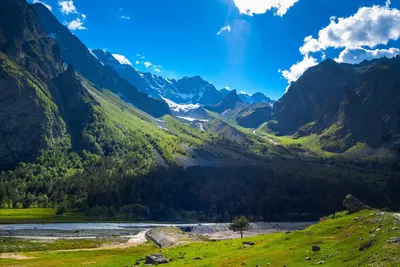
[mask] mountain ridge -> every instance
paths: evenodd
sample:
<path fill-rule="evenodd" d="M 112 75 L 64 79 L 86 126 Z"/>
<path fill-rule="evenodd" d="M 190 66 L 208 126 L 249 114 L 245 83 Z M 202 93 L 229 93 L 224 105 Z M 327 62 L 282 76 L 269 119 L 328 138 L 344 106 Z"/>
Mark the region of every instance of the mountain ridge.
<path fill-rule="evenodd" d="M 273 105 L 274 122 L 269 123 L 268 127 L 279 135 L 294 135 L 298 137 L 313 134 L 320 134 L 322 139 L 320 143 L 323 149 L 334 152 L 343 152 L 359 143 L 366 143 L 371 146 L 377 147 L 391 140 L 396 140 L 400 133 L 400 79 L 396 76 L 400 69 L 400 56 L 392 59 L 382 58 L 353 65 L 336 63 L 332 60 L 327 60 L 308 70 L 298 80 L 292 84 L 285 95 Z"/>
<path fill-rule="evenodd" d="M 199 76 L 188 77 L 184 77 L 180 79 L 167 79 L 148 72 L 143 72 L 139 71 L 132 66 L 127 64 L 122 64 L 117 60 L 113 56 L 111 53 L 100 49 L 96 49 L 92 51 L 100 62 L 105 65 L 111 67 L 116 71 L 124 78 L 134 85 L 140 90 L 155 98 L 166 98 L 178 104 L 190 104 L 213 105 L 221 101 L 228 93 L 222 92 L 218 90 L 210 83 Z M 275 102 L 261 93 L 256 93 L 250 96 L 243 94 L 239 94 L 243 102 L 248 104 L 263 103 L 273 103 Z"/>
<path fill-rule="evenodd" d="M 54 36 L 54 40 L 61 48 L 62 55 L 66 63 L 70 64 L 79 72 L 92 82 L 101 88 L 106 88 L 118 94 L 122 94 L 127 100 L 140 109 L 156 117 L 160 117 L 166 114 L 170 114 L 169 107 L 163 100 L 150 98 L 149 96 L 141 92 L 118 74 L 112 68 L 102 65 L 85 45 L 63 25 L 59 23 L 53 14 L 42 3 L 36 3 L 31 5 L 37 13 L 43 28 L 49 36 Z"/>

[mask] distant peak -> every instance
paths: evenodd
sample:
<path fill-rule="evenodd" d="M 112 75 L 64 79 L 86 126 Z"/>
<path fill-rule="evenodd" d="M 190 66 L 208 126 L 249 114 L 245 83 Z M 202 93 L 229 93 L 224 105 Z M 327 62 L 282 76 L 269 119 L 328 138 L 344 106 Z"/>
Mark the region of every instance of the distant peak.
<path fill-rule="evenodd" d="M 234 89 L 230 91 L 229 95 L 237 95 L 237 91 L 238 90 Z"/>
<path fill-rule="evenodd" d="M 321 64 L 338 64 L 336 61 L 330 58 L 328 58 L 324 60 Z"/>

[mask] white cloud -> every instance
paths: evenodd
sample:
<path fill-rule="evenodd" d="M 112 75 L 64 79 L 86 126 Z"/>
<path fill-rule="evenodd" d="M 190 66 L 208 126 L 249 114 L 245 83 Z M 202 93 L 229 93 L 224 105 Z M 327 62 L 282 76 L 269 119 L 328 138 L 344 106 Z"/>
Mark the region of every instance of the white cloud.
<path fill-rule="evenodd" d="M 140 61 L 137 61 L 135 62 L 137 66 L 138 65 L 140 64 Z"/>
<path fill-rule="evenodd" d="M 339 62 L 342 62 L 355 64 L 361 62 L 365 60 L 369 60 L 383 57 L 392 58 L 400 54 L 400 49 L 396 48 L 382 49 L 370 50 L 362 48 L 351 49 L 345 48 L 347 49 L 343 50 L 335 60 Z"/>
<path fill-rule="evenodd" d="M 326 59 L 326 55 L 325 52 L 322 52 L 321 55 L 321 59 L 324 60 Z"/>
<path fill-rule="evenodd" d="M 153 68 L 153 70 L 157 72 L 161 72 L 163 68 L 161 65 L 154 65 Z"/>
<path fill-rule="evenodd" d="M 44 2 L 39 0 L 33 0 L 32 2 L 33 4 L 38 3 L 42 4 L 51 11 L 52 11 L 52 7 Z"/>
<path fill-rule="evenodd" d="M 64 23 L 67 25 L 68 29 L 72 31 L 75 30 L 84 30 L 88 29 L 84 26 L 83 25 L 84 22 L 78 18 L 76 19 L 71 21 L 67 23 Z"/>
<path fill-rule="evenodd" d="M 246 92 L 241 90 L 240 93 L 241 94 L 248 95 Z"/>
<path fill-rule="evenodd" d="M 230 87 L 228 86 L 227 86 L 223 89 L 226 89 L 230 91 Z"/>
<path fill-rule="evenodd" d="M 317 60 L 314 57 L 306 55 L 307 56 L 304 56 L 303 60 L 291 66 L 289 70 L 282 70 L 284 71 L 279 70 L 279 71 L 286 80 L 290 83 L 298 80 L 305 71 L 309 68 L 314 66 L 318 64 Z"/>
<path fill-rule="evenodd" d="M 144 58 L 146 57 L 140 54 L 137 54 L 137 58 L 138 57 L 142 59 L 146 59 Z"/>
<path fill-rule="evenodd" d="M 60 0 L 59 5 L 61 8 L 61 12 L 65 14 L 76 13 L 78 13 L 76 8 L 72 0 L 67 0 L 65 1 L 61 1 Z"/>
<path fill-rule="evenodd" d="M 120 17 L 120 18 L 126 20 L 130 20 L 130 17 L 128 16 L 123 15 L 121 16 Z"/>
<path fill-rule="evenodd" d="M 217 31 L 217 35 L 219 35 L 223 32 L 226 31 L 231 32 L 231 28 L 230 25 L 228 25 L 223 27 L 222 27 L 218 33 Z"/>
<path fill-rule="evenodd" d="M 84 19 L 84 20 L 88 17 L 84 14 L 81 14 L 82 19 Z"/>
<path fill-rule="evenodd" d="M 331 17 L 329 25 L 319 31 L 318 37 L 308 36 L 304 39 L 304 44 L 299 48 L 300 52 L 303 56 L 303 60 L 295 64 L 288 70 L 280 71 L 285 79 L 290 83 L 297 80 L 304 72 L 304 71 L 318 63 L 314 57 L 310 55 L 312 53 L 321 52 L 321 59 L 325 59 L 325 51 L 329 48 L 343 49 L 335 60 L 347 63 L 358 63 L 364 60 L 382 57 L 393 57 L 399 54 L 400 50 L 396 48 L 380 49 L 373 49 L 380 45 L 387 45 L 390 41 L 394 41 L 400 39 L 400 11 L 394 8 L 390 8 L 390 0 L 387 0 L 385 6 L 381 6 L 375 5 L 371 7 L 361 7 L 354 15 L 344 18 Z"/>
<path fill-rule="evenodd" d="M 123 55 L 117 54 L 112 54 L 114 58 L 118 61 L 119 61 L 119 63 L 124 65 L 128 65 L 132 66 L 132 64 L 129 60 L 128 58 Z"/>
<path fill-rule="evenodd" d="M 285 15 L 290 7 L 291 7 L 300 0 L 234 0 L 234 3 L 241 13 L 251 16 L 255 14 L 263 14 L 270 10 L 274 9 L 276 11 L 276 15 L 281 16 Z"/>
<path fill-rule="evenodd" d="M 147 68 L 153 65 L 152 64 L 151 62 L 145 62 L 143 63 L 146 67 Z"/>
<path fill-rule="evenodd" d="M 300 51 L 303 55 L 313 52 L 323 51 L 330 47 L 337 48 L 355 48 L 366 47 L 373 48 L 379 45 L 387 45 L 390 40 L 396 40 L 400 38 L 400 13 L 399 9 L 389 8 L 388 1 L 386 6 L 361 7 L 354 15 L 346 18 L 331 18 L 330 24 L 318 32 L 318 38 L 314 38 L 311 36 L 305 37 L 304 44 L 300 49 Z"/>

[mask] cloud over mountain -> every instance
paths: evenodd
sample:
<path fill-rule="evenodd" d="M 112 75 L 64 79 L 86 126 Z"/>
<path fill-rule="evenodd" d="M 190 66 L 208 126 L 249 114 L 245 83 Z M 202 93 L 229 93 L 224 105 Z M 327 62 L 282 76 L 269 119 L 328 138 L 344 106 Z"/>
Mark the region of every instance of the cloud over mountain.
<path fill-rule="evenodd" d="M 400 49 L 388 47 L 377 49 L 377 45 L 387 46 L 390 41 L 397 41 L 400 37 L 400 10 L 390 7 L 390 1 L 387 1 L 384 6 L 375 5 L 371 7 L 360 7 L 357 12 L 351 16 L 342 18 L 331 17 L 329 25 L 320 30 L 317 37 L 309 36 L 305 37 L 303 44 L 300 48 L 300 52 L 303 56 L 303 60 L 295 64 L 288 70 L 281 71 L 284 78 L 290 83 L 297 80 L 308 68 L 318 64 L 317 60 L 310 54 L 321 53 L 321 58 L 325 58 L 325 51 L 330 48 L 343 49 L 340 53 L 336 60 L 340 62 L 349 63 L 358 63 L 365 60 L 382 57 L 382 56 L 393 57 L 400 53 Z"/>

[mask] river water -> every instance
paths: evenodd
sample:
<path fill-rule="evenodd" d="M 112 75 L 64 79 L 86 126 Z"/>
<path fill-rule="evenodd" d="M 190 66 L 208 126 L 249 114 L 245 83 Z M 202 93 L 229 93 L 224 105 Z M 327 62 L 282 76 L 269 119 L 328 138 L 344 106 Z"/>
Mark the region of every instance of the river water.
<path fill-rule="evenodd" d="M 141 231 L 156 227 L 177 227 L 195 234 L 211 236 L 221 236 L 222 238 L 230 233 L 229 224 L 223 223 L 182 224 L 167 224 L 145 223 L 50 223 L 48 224 L 0 224 L 0 236 L 13 237 L 29 239 L 47 239 L 51 240 L 61 238 L 89 238 L 117 236 L 122 237 L 134 236 Z M 264 222 L 262 223 L 252 223 L 249 233 L 253 235 L 298 230 L 304 229 L 314 223 L 312 222 L 271 223 Z"/>

